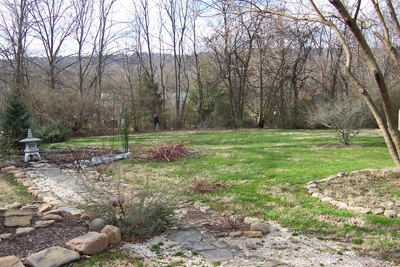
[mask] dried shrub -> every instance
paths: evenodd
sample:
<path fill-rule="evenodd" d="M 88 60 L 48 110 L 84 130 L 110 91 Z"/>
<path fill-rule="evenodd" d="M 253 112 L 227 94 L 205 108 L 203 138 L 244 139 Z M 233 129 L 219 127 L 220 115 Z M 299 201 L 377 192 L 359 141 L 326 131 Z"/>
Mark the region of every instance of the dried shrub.
<path fill-rule="evenodd" d="M 239 210 L 232 211 L 229 209 L 224 212 L 222 216 L 223 221 L 232 229 L 238 229 L 239 226 L 244 223 L 244 220 L 246 216 L 247 210 L 246 206 L 241 209 L 237 209 Z"/>
<path fill-rule="evenodd" d="M 192 184 L 191 186 L 187 187 L 185 191 L 188 193 L 194 193 L 192 194 L 199 193 L 214 192 L 222 188 L 226 188 L 226 184 L 224 182 L 220 182 L 211 184 L 207 182 L 203 179 L 196 179 Z"/>

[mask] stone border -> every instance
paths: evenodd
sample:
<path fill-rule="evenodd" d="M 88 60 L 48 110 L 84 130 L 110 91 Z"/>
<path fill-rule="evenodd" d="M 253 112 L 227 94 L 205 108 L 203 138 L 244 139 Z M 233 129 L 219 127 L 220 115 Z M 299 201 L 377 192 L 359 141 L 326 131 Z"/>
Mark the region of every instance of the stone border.
<path fill-rule="evenodd" d="M 307 183 L 304 187 L 312 197 L 318 198 L 322 202 L 326 202 L 340 210 L 346 210 L 354 212 L 360 214 L 367 214 L 382 215 L 389 218 L 400 218 L 400 213 L 394 210 L 386 209 L 386 210 L 380 207 L 357 207 L 351 206 L 344 202 L 334 200 L 333 198 L 323 195 L 318 187 L 318 184 L 334 180 L 335 179 L 347 176 L 351 176 L 355 175 L 387 172 L 395 170 L 395 168 L 389 168 L 387 169 L 368 169 L 350 172 L 350 173 L 345 172 L 341 172 L 337 174 L 321 180 L 317 181 L 311 181 Z"/>

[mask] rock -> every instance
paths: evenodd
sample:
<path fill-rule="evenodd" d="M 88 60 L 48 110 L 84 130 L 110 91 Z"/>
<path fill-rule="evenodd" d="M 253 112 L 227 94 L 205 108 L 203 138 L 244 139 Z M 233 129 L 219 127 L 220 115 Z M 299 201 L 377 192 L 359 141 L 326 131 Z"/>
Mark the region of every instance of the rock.
<path fill-rule="evenodd" d="M 54 214 L 51 214 L 43 216 L 43 220 L 54 220 L 55 222 L 59 222 L 63 221 L 63 217 L 59 215 Z"/>
<path fill-rule="evenodd" d="M 108 236 L 104 233 L 90 232 L 85 235 L 75 238 L 71 240 L 66 243 L 66 247 L 69 249 L 74 250 L 82 254 L 88 255 L 95 254 L 107 248 L 108 244 Z"/>
<path fill-rule="evenodd" d="M 40 228 L 46 228 L 54 225 L 55 223 L 55 221 L 53 220 L 48 220 L 44 221 L 36 221 L 33 227 L 37 229 Z"/>
<path fill-rule="evenodd" d="M 57 199 L 57 200 L 50 201 L 48 204 L 52 205 L 53 207 L 57 207 L 63 204 L 63 202 L 62 201 Z"/>
<path fill-rule="evenodd" d="M 45 196 L 43 199 L 44 202 L 49 203 L 49 202 L 59 200 L 57 198 L 50 196 Z"/>
<path fill-rule="evenodd" d="M 30 255 L 27 259 L 28 265 L 35 267 L 52 267 L 61 266 L 71 262 L 76 261 L 80 259 L 80 255 L 78 252 L 70 250 L 60 247 L 53 247 L 46 249 L 34 254 Z"/>
<path fill-rule="evenodd" d="M 343 210 L 347 209 L 348 206 L 349 205 L 343 202 L 336 201 L 333 205 L 337 207 L 338 209 Z"/>
<path fill-rule="evenodd" d="M 101 231 L 101 233 L 103 233 L 107 234 L 108 238 L 108 243 L 113 245 L 118 244 L 121 240 L 121 231 L 119 228 L 112 225 L 106 225 Z"/>
<path fill-rule="evenodd" d="M 270 259 L 272 260 L 268 260 L 261 266 L 266 267 L 270 267 L 289 266 L 289 265 L 283 262 L 276 260 L 274 260 Z"/>
<path fill-rule="evenodd" d="M 211 207 L 207 205 L 202 206 L 200 207 L 200 211 L 205 212 L 209 211 L 210 209 L 211 211 Z"/>
<path fill-rule="evenodd" d="M 38 193 L 37 196 L 38 199 L 43 201 L 45 197 L 46 197 L 50 196 L 46 193 L 42 192 L 40 193 Z"/>
<path fill-rule="evenodd" d="M 27 180 L 21 184 L 25 187 L 32 187 L 32 186 L 36 187 L 36 184 L 29 180 Z"/>
<path fill-rule="evenodd" d="M 391 218 L 395 218 L 398 214 L 396 211 L 392 210 L 385 210 L 384 215 L 386 217 Z"/>
<path fill-rule="evenodd" d="M 107 225 L 107 221 L 101 218 L 97 218 L 92 221 L 91 221 L 89 225 L 89 229 L 93 231 L 99 232 Z"/>
<path fill-rule="evenodd" d="M 250 217 L 245 217 L 244 222 L 244 223 L 248 224 L 263 223 L 264 221 L 264 220 L 256 218 Z"/>
<path fill-rule="evenodd" d="M 0 207 L 0 214 L 2 214 L 8 211 L 9 211 L 9 209 L 4 207 Z"/>
<path fill-rule="evenodd" d="M 24 267 L 24 265 L 22 263 L 16 256 L 12 255 L 13 256 L 0 257 L 0 267 Z"/>
<path fill-rule="evenodd" d="M 198 253 L 202 256 L 214 262 L 218 262 L 225 261 L 232 259 L 234 256 L 233 252 L 231 250 L 227 249 L 214 249 L 216 250 L 211 250 L 199 251 Z"/>
<path fill-rule="evenodd" d="M 16 237 L 21 236 L 27 235 L 31 233 L 36 229 L 32 227 L 25 227 L 23 228 L 18 228 L 15 233 L 15 235 Z"/>
<path fill-rule="evenodd" d="M 313 192 L 312 195 L 312 197 L 319 198 L 322 194 L 318 192 Z"/>
<path fill-rule="evenodd" d="M 234 238 L 240 237 L 244 234 L 243 233 L 242 231 L 233 231 L 235 232 L 230 232 L 229 235 L 229 237 Z"/>
<path fill-rule="evenodd" d="M 12 233 L 3 233 L 5 234 L 0 234 L 0 239 L 6 240 L 10 238 L 12 235 Z M 0 262 L 1 264 L 1 260 Z"/>
<path fill-rule="evenodd" d="M 182 231 L 190 230 L 192 229 L 196 229 L 199 227 L 195 224 L 190 224 L 188 225 L 183 225 L 179 226 L 179 227 L 178 229 Z"/>
<path fill-rule="evenodd" d="M 102 160 L 98 157 L 93 157 L 91 160 L 91 164 L 96 165 L 102 164 Z"/>
<path fill-rule="evenodd" d="M 113 161 L 112 158 L 110 158 L 106 157 L 102 159 L 102 163 L 104 164 L 108 164 L 112 162 Z"/>
<path fill-rule="evenodd" d="M 17 178 L 16 177 L 15 182 L 17 182 L 17 183 L 22 185 L 26 180 L 27 182 L 27 179 L 25 178 Z"/>
<path fill-rule="evenodd" d="M 262 237 L 263 233 L 260 231 L 246 231 L 242 234 L 245 234 L 243 235 L 249 238 L 257 238 Z"/>
<path fill-rule="evenodd" d="M 194 206 L 196 209 L 200 209 L 200 207 L 206 205 L 206 204 L 200 202 L 196 202 L 195 201 Z"/>
<path fill-rule="evenodd" d="M 19 209 L 24 205 L 21 203 L 15 202 L 12 204 L 7 205 L 4 207 L 10 210 L 14 210 Z"/>
<path fill-rule="evenodd" d="M 43 204 L 41 208 L 39 210 L 40 213 L 44 213 L 49 211 L 52 210 L 52 206 L 48 204 Z"/>
<path fill-rule="evenodd" d="M 39 208 L 38 207 L 37 205 L 27 205 L 25 206 L 24 206 L 20 209 L 25 210 L 29 210 L 27 211 L 31 210 L 35 210 Z"/>
<path fill-rule="evenodd" d="M 199 242 L 201 241 L 203 237 L 201 233 L 198 231 L 193 229 L 191 230 L 174 232 L 167 235 L 167 238 L 175 242 Z"/>
<path fill-rule="evenodd" d="M 60 210 L 51 210 L 46 212 L 45 211 L 44 216 L 49 215 L 53 215 L 51 214 L 56 215 L 62 216 L 60 215 L 62 215 L 62 211 Z"/>
<path fill-rule="evenodd" d="M 315 188 L 318 186 L 314 183 L 310 183 L 312 184 L 309 184 L 303 187 L 306 189 Z"/>
<path fill-rule="evenodd" d="M 370 208 L 358 207 L 349 206 L 348 205 L 347 210 L 362 214 L 367 214 L 371 213 L 371 209 Z"/>
<path fill-rule="evenodd" d="M 386 209 L 392 209 L 395 205 L 395 203 L 391 201 L 387 201 L 389 202 L 386 202 L 383 204 Z"/>
<path fill-rule="evenodd" d="M 18 172 L 14 174 L 14 178 L 19 179 L 25 179 L 27 177 L 26 174 L 27 173 L 22 172 Z"/>
<path fill-rule="evenodd" d="M 314 193 L 318 193 L 321 191 L 317 188 L 312 188 L 308 189 L 308 191 L 310 194 Z"/>
<path fill-rule="evenodd" d="M 83 215 L 83 211 L 78 209 L 74 210 L 72 210 L 71 209 L 70 214 L 74 216 L 79 217 Z"/>
<path fill-rule="evenodd" d="M 128 158 L 132 157 L 133 153 L 132 155 L 132 152 L 128 152 L 124 154 L 124 159 L 130 159 Z"/>
<path fill-rule="evenodd" d="M 11 171 L 15 171 L 16 169 L 16 167 L 14 166 L 8 166 L 10 167 L 1 168 L 1 173 L 4 174 L 9 173 Z"/>
<path fill-rule="evenodd" d="M 371 213 L 375 215 L 379 215 L 384 213 L 384 209 L 382 208 L 373 208 L 371 211 Z"/>
<path fill-rule="evenodd" d="M 5 219 L 4 224 L 6 227 L 16 227 L 14 226 L 21 227 L 25 227 L 30 225 L 30 220 L 31 220 L 33 216 L 32 213 L 25 211 L 8 211 L 3 215 L 5 215 Z"/>
<path fill-rule="evenodd" d="M 263 235 L 268 234 L 270 231 L 270 227 L 268 223 L 255 223 L 257 224 L 252 224 L 250 228 L 250 231 L 261 231 Z"/>
<path fill-rule="evenodd" d="M 334 200 L 330 197 L 325 197 L 320 200 L 323 202 L 330 202 Z"/>
<path fill-rule="evenodd" d="M 372 209 L 370 208 L 361 208 L 359 211 L 359 213 L 364 214 L 370 214 Z"/>

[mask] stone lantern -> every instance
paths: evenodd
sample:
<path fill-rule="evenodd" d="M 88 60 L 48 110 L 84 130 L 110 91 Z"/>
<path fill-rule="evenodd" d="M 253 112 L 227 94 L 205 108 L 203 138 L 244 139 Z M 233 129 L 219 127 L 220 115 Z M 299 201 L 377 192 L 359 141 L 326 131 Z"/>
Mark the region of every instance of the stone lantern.
<path fill-rule="evenodd" d="M 25 152 L 25 156 L 24 160 L 25 162 L 29 162 L 29 159 L 35 155 L 36 155 L 39 161 L 41 160 L 39 153 L 39 149 L 37 147 L 37 142 L 42 140 L 38 138 L 34 138 L 32 135 L 31 129 L 28 129 L 28 137 L 19 141 L 19 142 L 24 143 L 25 143 L 26 146 L 24 152 Z"/>

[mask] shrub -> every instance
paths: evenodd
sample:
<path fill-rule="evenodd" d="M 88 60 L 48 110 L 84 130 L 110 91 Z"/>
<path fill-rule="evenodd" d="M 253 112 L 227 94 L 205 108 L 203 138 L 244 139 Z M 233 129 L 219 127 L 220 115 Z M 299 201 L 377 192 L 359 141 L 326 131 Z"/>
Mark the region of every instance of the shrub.
<path fill-rule="evenodd" d="M 56 121 L 55 121 L 51 124 L 43 127 L 38 131 L 36 133 L 42 140 L 45 143 L 54 143 L 63 142 L 68 140 L 71 133 L 71 131 L 68 125 L 65 121 L 60 120 Z"/>
<path fill-rule="evenodd" d="M 124 235 L 134 236 L 140 238 L 146 237 L 164 230 L 175 221 L 174 212 L 177 206 L 174 196 L 168 196 L 158 192 L 153 192 L 147 188 L 145 188 L 137 194 L 127 194 L 119 191 L 118 200 L 113 200 L 111 194 L 102 194 L 93 190 L 94 194 L 88 205 L 84 209 L 93 217 L 100 217 L 106 220 L 108 223 L 119 227 Z"/>
<path fill-rule="evenodd" d="M 308 112 L 308 123 L 313 126 L 319 125 L 319 126 L 323 125 L 336 131 L 339 143 L 342 143 L 348 146 L 351 140 L 358 132 L 357 130 L 363 127 L 366 121 L 368 112 L 365 104 L 362 99 L 360 99 L 346 95 L 340 95 L 335 98 L 325 101 L 321 100 L 315 108 L 315 109 Z"/>
<path fill-rule="evenodd" d="M 21 151 L 25 145 L 18 141 L 27 137 L 27 132 L 31 125 L 30 120 L 31 116 L 26 107 L 24 103 L 19 100 L 17 96 L 14 95 L 10 100 L 8 105 L 5 110 L 5 112 L 2 117 L 2 129 L 3 133 L 1 146 L 1 150 L 7 154 L 10 150 L 20 149 Z"/>

